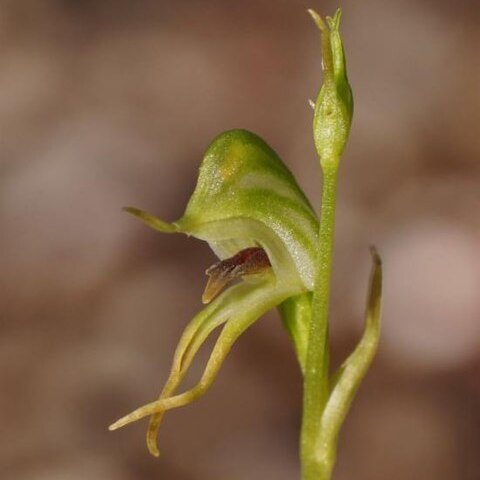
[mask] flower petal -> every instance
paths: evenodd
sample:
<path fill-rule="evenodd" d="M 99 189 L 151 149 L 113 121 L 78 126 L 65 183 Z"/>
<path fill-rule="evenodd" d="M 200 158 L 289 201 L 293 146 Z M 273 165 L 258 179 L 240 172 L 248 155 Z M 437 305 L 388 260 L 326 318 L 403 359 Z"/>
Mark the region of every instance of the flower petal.
<path fill-rule="evenodd" d="M 110 430 L 114 430 L 147 416 L 152 415 L 147 437 L 147 444 L 150 451 L 155 457 L 159 454 L 156 444 L 156 436 L 163 414 L 167 410 L 186 405 L 205 393 L 215 378 L 221 366 L 233 344 L 242 333 L 264 313 L 278 305 L 290 296 L 290 291 L 277 284 L 275 277 L 272 273 L 267 273 L 255 282 L 249 283 L 243 282 L 226 291 L 222 294 L 193 319 L 187 327 L 177 347 L 170 375 L 159 399 L 135 410 L 110 426 Z M 184 377 L 196 354 L 211 332 L 222 323 L 226 323 L 216 343 L 201 379 L 195 387 L 179 395 L 173 395 Z"/>
<path fill-rule="evenodd" d="M 133 207 L 124 207 L 123 210 L 139 218 L 146 224 L 155 230 L 165 233 L 175 233 L 179 231 L 175 224 L 171 224 L 163 221 L 151 214 L 147 212 L 137 208 Z"/>

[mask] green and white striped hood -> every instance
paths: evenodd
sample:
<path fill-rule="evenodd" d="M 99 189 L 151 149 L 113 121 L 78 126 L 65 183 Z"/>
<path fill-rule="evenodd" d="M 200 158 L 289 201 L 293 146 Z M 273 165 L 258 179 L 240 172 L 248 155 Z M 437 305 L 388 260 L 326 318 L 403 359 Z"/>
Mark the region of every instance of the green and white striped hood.
<path fill-rule="evenodd" d="M 318 231 L 318 222 L 311 206 L 290 171 L 271 148 L 258 136 L 246 130 L 233 130 L 220 134 L 208 148 L 200 168 L 197 185 L 182 218 L 173 223 L 176 231 L 184 232 L 207 241 L 221 260 L 247 247 L 260 246 L 267 252 L 277 278 L 284 280 L 286 275 L 291 284 L 294 278 L 299 281 L 298 290 L 312 290 L 315 270 L 315 253 Z"/>
<path fill-rule="evenodd" d="M 228 288 L 211 302 L 192 319 L 185 329 L 176 350 L 170 375 L 158 399 L 134 411 L 111 425 L 110 429 L 116 429 L 146 416 L 151 416 L 147 437 L 147 445 L 153 455 L 159 454 L 156 442 L 157 432 L 165 411 L 189 403 L 203 394 L 214 379 L 229 351 L 238 337 L 264 313 L 290 300 L 289 307 L 299 305 L 313 288 L 318 226 L 317 219 L 308 201 L 289 170 L 271 148 L 255 134 L 244 130 L 232 130 L 221 134 L 209 146 L 200 167 L 198 182 L 183 216 L 175 222 L 167 223 L 142 210 L 130 207 L 125 210 L 141 219 L 152 228 L 165 233 L 184 233 L 206 241 L 222 261 L 253 247 L 263 249 L 272 268 L 261 269 L 259 274 L 241 276 L 242 281 Z M 180 394 L 176 393 L 199 349 L 213 331 L 223 324 L 223 329 L 216 342 L 200 381 L 195 387 Z M 294 311 L 287 306 L 282 312 L 287 327 L 292 337 L 300 364 L 303 368 L 307 337 L 307 325 L 298 321 Z"/>

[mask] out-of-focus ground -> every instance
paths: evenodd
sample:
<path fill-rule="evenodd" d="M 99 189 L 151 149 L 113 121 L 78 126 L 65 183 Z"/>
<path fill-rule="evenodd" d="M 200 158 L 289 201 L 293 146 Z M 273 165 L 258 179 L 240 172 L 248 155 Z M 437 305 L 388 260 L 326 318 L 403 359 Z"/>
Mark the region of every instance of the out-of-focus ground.
<path fill-rule="evenodd" d="M 170 221 L 179 217 L 193 188 L 203 151 L 217 132 L 240 126 L 260 133 L 286 161 L 316 204 L 319 197 L 318 166 L 312 143 L 309 98 L 313 98 L 320 83 L 319 35 L 304 9 L 313 6 L 323 13 L 333 13 L 337 2 L 273 1 L 152 1 L 1 0 L 0 13 L 0 478 L 7 480 L 147 479 L 190 480 L 290 480 L 298 477 L 297 441 L 301 409 L 301 380 L 289 343 L 276 314 L 259 321 L 236 345 L 211 391 L 194 405 L 167 414 L 160 433 L 161 459 L 150 458 L 144 447 L 144 422 L 111 434 L 106 425 L 133 408 L 155 397 L 166 377 L 176 342 L 187 321 L 200 309 L 205 269 L 214 259 L 207 246 L 186 238 L 156 234 L 119 210 L 125 205 L 139 205 Z M 381 350 L 355 402 L 340 438 L 336 480 L 476 480 L 480 479 L 480 41 L 480 7 L 476 1 L 349 1 L 343 2 L 343 32 L 356 110 L 350 142 L 342 163 L 332 313 L 333 347 L 336 364 L 350 351 L 361 329 L 369 265 L 368 244 L 376 243 L 385 263 L 385 305 Z"/>

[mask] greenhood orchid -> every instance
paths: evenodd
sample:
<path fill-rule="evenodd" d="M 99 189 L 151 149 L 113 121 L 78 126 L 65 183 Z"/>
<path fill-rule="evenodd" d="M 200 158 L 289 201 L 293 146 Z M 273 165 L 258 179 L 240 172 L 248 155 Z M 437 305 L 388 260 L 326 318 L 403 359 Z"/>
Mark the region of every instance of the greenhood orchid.
<path fill-rule="evenodd" d="M 201 396 L 211 385 L 228 353 L 239 336 L 268 310 L 278 307 L 293 344 L 304 381 L 304 411 L 301 440 L 302 480 L 329 480 L 334 461 L 338 433 L 357 389 L 372 360 L 378 346 L 381 299 L 381 265 L 379 256 L 373 248 L 373 267 L 368 298 L 365 331 L 356 348 L 333 376 L 329 375 L 328 309 L 332 258 L 337 176 L 340 156 L 347 141 L 353 110 L 352 96 L 346 73 L 345 58 L 339 32 L 340 10 L 325 23 L 317 13 L 309 11 L 322 33 L 324 82 L 314 106 L 314 138 L 323 174 L 322 204 L 320 221 L 290 171 L 274 151 L 258 136 L 246 130 L 232 130 L 221 134 L 208 147 L 200 167 L 197 185 L 181 218 L 169 224 L 140 209 L 129 207 L 125 209 L 155 230 L 166 233 L 181 233 L 206 241 L 220 260 L 206 270 L 208 280 L 202 299 L 206 307 L 187 324 L 176 349 L 170 373 L 159 398 L 133 411 L 109 427 L 114 430 L 144 417 L 150 416 L 146 445 L 153 455 L 158 456 L 157 435 L 164 412 L 186 405 Z M 179 393 L 182 382 L 200 348 L 214 330 L 223 326 L 199 382 L 193 388 Z"/>
<path fill-rule="evenodd" d="M 166 223 L 143 211 L 133 208 L 125 209 L 156 230 L 168 233 L 183 233 L 207 241 L 221 261 L 206 271 L 210 277 L 202 300 L 208 304 L 188 325 L 177 347 L 170 376 L 159 399 L 139 409 L 115 423 L 111 428 L 117 428 L 145 416 L 152 415 L 148 437 L 148 445 L 151 452 L 158 456 L 155 439 L 162 412 L 188 403 L 201 395 L 212 382 L 228 352 L 237 338 L 264 313 L 292 297 L 296 297 L 312 290 L 318 230 L 318 221 L 308 201 L 289 170 L 271 148 L 255 134 L 244 130 L 234 130 L 223 133 L 215 139 L 207 150 L 201 166 L 197 185 L 183 216 L 173 223 Z M 188 392 L 178 395 L 174 394 L 200 347 L 214 329 L 225 324 L 213 350 L 203 376 L 198 385 Z M 241 282 L 230 286 L 217 296 L 221 289 L 237 277 Z M 305 346 L 298 345 L 298 351 L 305 351 Z"/>

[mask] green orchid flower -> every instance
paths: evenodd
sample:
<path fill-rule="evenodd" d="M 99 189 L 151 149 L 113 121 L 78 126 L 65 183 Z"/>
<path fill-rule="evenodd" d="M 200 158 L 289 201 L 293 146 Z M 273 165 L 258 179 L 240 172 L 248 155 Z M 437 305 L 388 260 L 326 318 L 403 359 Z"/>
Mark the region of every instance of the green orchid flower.
<path fill-rule="evenodd" d="M 303 480 L 329 480 L 335 459 L 337 438 L 356 392 L 377 350 L 380 328 L 382 270 L 379 254 L 372 248 L 373 265 L 368 298 L 364 333 L 353 352 L 332 376 L 329 371 L 328 315 L 339 160 L 347 141 L 353 113 L 353 104 L 339 29 L 341 15 L 339 9 L 334 17 L 323 20 L 315 11 L 309 11 L 322 34 L 324 81 L 316 101 L 313 123 L 314 139 L 323 175 L 322 203 L 320 221 L 290 171 L 273 150 L 258 136 L 246 130 L 232 130 L 221 134 L 208 147 L 200 167 L 198 181 L 183 216 L 172 223 L 165 222 L 142 210 L 130 207 L 125 209 L 155 230 L 166 233 L 181 233 L 206 241 L 220 260 L 206 270 L 208 281 L 202 297 L 205 308 L 192 319 L 183 332 L 175 352 L 170 374 L 158 398 L 125 416 L 109 427 L 114 430 L 148 416 L 147 447 L 153 455 L 158 456 L 157 433 L 165 412 L 191 403 L 206 392 L 214 380 L 233 345 L 242 333 L 266 312 L 277 306 L 292 342 L 304 380 L 304 404 L 300 450 Z M 199 382 L 191 389 L 180 392 L 181 384 L 197 353 L 214 329 L 223 326 Z"/>
<path fill-rule="evenodd" d="M 152 415 L 147 437 L 148 449 L 157 456 L 156 435 L 164 411 L 185 405 L 200 396 L 207 390 L 236 339 L 263 314 L 288 299 L 301 296 L 312 290 L 314 281 L 316 248 L 318 241 L 318 221 L 308 201 L 289 170 L 272 149 L 256 135 L 244 130 L 232 130 L 222 134 L 214 140 L 207 150 L 200 168 L 198 182 L 183 216 L 173 223 L 166 223 L 143 211 L 133 208 L 125 209 L 156 230 L 167 233 L 183 233 L 207 241 L 221 261 L 206 271 L 210 277 L 202 299 L 208 305 L 188 325 L 177 347 L 170 375 L 159 399 L 134 411 L 111 426 L 115 429 L 146 416 Z M 202 377 L 197 386 L 181 395 L 175 393 L 199 349 L 213 330 L 223 324 L 223 329 L 214 347 Z M 297 336 L 297 352 L 306 351 L 301 337 Z M 225 286 L 237 279 L 241 281 L 220 293 Z M 293 336 L 297 330 L 293 324 L 290 329 Z"/>

